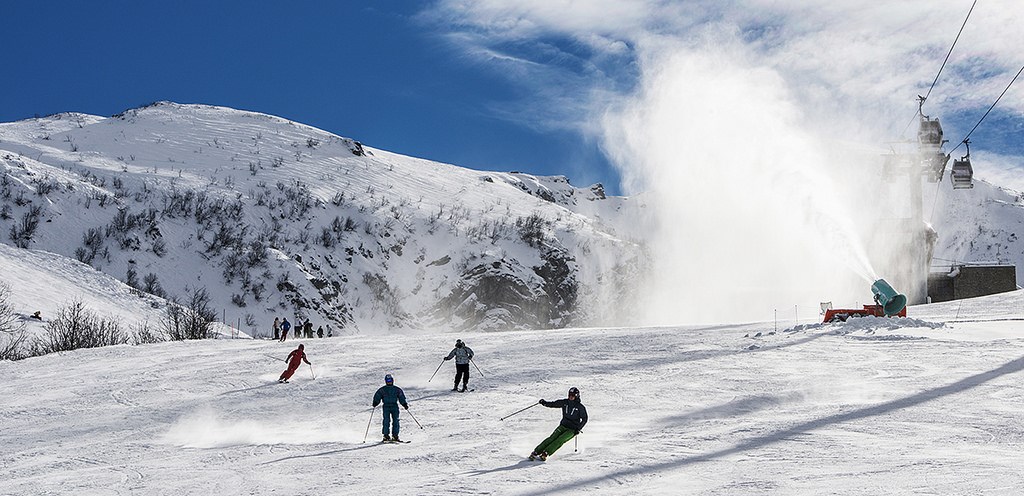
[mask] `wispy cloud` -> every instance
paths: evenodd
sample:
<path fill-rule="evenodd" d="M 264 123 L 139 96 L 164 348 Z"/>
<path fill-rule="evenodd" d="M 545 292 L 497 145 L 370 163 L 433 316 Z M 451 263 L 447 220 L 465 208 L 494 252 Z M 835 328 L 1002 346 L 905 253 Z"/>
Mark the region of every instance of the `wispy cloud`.
<path fill-rule="evenodd" d="M 426 16 L 466 35 L 465 53 L 506 55 L 497 62 L 533 96 L 504 115 L 537 126 L 570 126 L 597 137 L 622 176 L 626 192 L 648 191 L 659 230 L 648 234 L 658 268 L 647 282 L 648 308 L 642 312 L 656 323 L 768 317 L 772 307 L 800 304 L 812 307 L 818 298 L 863 302 L 866 284 L 881 274 L 899 280 L 906 261 L 896 257 L 900 249 L 878 235 L 877 218 L 910 212 L 905 189 L 878 183 L 879 155 L 886 142 L 915 136 L 916 96 L 926 94 L 972 2 L 965 0 L 882 2 L 795 0 L 577 2 L 568 0 L 506 2 L 441 0 Z M 1015 0 L 986 0 L 978 5 L 924 108 L 925 114 L 959 116 L 944 122 L 948 139 L 957 140 L 974 124 L 963 120 L 989 106 L 1024 61 L 1020 51 L 1024 13 Z M 1024 113 L 1024 82 L 1000 103 L 1002 112 L 1018 122 Z M 742 305 L 723 294 L 743 299 Z M 917 286 L 911 276 L 904 285 Z"/>
<path fill-rule="evenodd" d="M 727 2 L 705 0 L 681 2 L 660 0 L 584 2 L 569 0 L 530 0 L 518 2 L 449 0 L 440 2 L 422 16 L 457 33 L 472 33 L 471 37 L 451 38 L 468 52 L 486 56 L 499 53 L 510 59 L 535 66 L 530 73 L 544 77 L 517 80 L 526 87 L 545 87 L 544 93 L 559 98 L 550 88 L 552 81 L 560 81 L 563 94 L 576 96 L 598 93 L 603 97 L 587 109 L 588 116 L 607 103 L 607 91 L 626 95 L 643 76 L 632 65 L 669 46 L 714 50 L 705 34 L 710 29 L 729 34 L 759 57 L 758 64 L 775 69 L 809 105 L 833 112 L 870 108 L 881 118 L 898 108 L 910 117 L 916 109 L 915 96 L 926 93 L 972 2 L 963 0 L 880 2 L 798 0 L 786 2 L 759 0 Z M 1020 26 L 1024 13 L 1015 0 L 987 0 L 978 4 L 926 108 L 936 114 L 989 104 L 1008 81 L 1008 75 L 1024 64 L 1018 48 L 1024 41 Z M 1000 103 L 1020 114 L 1024 111 L 1024 90 Z M 579 105 L 560 121 L 579 120 Z M 514 46 L 517 53 L 497 48 Z"/>

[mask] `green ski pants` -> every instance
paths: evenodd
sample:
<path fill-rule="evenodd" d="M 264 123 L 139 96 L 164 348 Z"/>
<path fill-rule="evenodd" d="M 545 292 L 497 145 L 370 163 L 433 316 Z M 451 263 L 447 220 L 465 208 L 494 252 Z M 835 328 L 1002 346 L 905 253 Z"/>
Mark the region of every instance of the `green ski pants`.
<path fill-rule="evenodd" d="M 534 451 L 537 453 L 542 453 L 546 452 L 549 456 L 557 450 L 566 442 L 576 436 L 575 431 L 560 425 L 552 432 L 552 434 L 538 445 L 537 446 Z"/>

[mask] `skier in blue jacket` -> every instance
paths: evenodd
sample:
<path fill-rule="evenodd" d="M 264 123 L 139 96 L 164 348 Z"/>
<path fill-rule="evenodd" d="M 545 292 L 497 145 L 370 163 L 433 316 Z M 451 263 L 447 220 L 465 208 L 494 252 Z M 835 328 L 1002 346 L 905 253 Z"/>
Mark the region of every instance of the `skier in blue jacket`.
<path fill-rule="evenodd" d="M 394 385 L 394 380 L 391 374 L 385 374 L 385 385 L 379 388 L 374 395 L 372 405 L 374 408 L 383 402 L 382 413 L 383 411 L 383 423 L 382 428 L 383 442 L 401 442 L 399 435 L 400 428 L 399 423 L 399 404 L 408 411 L 408 406 L 404 392 L 402 389 Z"/>
<path fill-rule="evenodd" d="M 292 326 L 288 319 L 284 318 L 281 324 L 281 328 L 282 332 L 280 338 L 280 342 L 285 342 L 288 336 L 288 334 Z"/>

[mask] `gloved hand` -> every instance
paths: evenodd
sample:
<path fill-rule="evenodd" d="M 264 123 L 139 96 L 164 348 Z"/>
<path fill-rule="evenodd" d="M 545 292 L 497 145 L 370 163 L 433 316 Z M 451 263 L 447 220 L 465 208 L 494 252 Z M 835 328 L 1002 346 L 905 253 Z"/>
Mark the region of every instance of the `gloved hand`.
<path fill-rule="evenodd" d="M 543 399 L 540 399 L 539 402 L 539 404 L 544 405 L 546 405 L 547 402 Z"/>
<path fill-rule="evenodd" d="M 408 405 L 406 405 L 405 404 L 404 409 L 407 410 L 409 409 Z"/>
<path fill-rule="evenodd" d="M 581 433 L 581 429 L 576 429 L 575 431 L 575 435 L 579 435 Z"/>
<path fill-rule="evenodd" d="M 447 356 L 442 359 L 445 361 L 447 361 L 451 359 L 451 358 Z"/>

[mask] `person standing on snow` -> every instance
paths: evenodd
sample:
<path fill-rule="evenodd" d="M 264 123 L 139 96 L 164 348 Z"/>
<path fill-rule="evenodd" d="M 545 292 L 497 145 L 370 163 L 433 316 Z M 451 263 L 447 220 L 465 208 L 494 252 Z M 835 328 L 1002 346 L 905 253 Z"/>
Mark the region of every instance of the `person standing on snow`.
<path fill-rule="evenodd" d="M 273 335 L 275 340 L 280 340 L 280 319 L 276 317 L 275 318 L 273 324 Z"/>
<path fill-rule="evenodd" d="M 308 365 L 312 365 L 308 360 L 304 351 L 304 345 L 299 344 L 297 349 L 293 350 L 286 358 L 286 362 L 288 362 L 288 369 L 282 373 L 279 379 L 279 383 L 287 383 L 289 379 L 299 367 L 304 360 Z"/>
<path fill-rule="evenodd" d="M 466 392 L 469 378 L 469 372 L 470 362 L 475 354 L 469 347 L 465 345 L 461 339 L 457 339 L 455 347 L 444 359 L 445 361 L 450 360 L 454 357 L 456 361 L 456 372 L 453 391 Z M 463 387 L 459 389 L 460 379 Z"/>
<path fill-rule="evenodd" d="M 534 450 L 528 458 L 532 461 L 538 459 L 544 461 L 567 441 L 578 435 L 589 419 L 586 409 L 579 399 L 579 390 L 575 387 L 571 387 L 568 392 L 567 398 L 550 402 L 540 399 L 539 404 L 551 408 L 562 408 L 562 418 L 560 423 L 548 438 L 541 442 Z"/>
<path fill-rule="evenodd" d="M 291 323 L 285 317 L 281 323 L 281 327 L 282 331 L 280 339 L 281 342 L 285 342 L 288 336 L 288 334 L 291 328 Z"/>
<path fill-rule="evenodd" d="M 395 385 L 391 374 L 385 374 L 385 385 L 379 388 L 374 394 L 372 404 L 374 408 L 383 402 L 382 412 L 383 416 L 382 435 L 383 433 L 383 442 L 401 442 L 399 435 L 400 428 L 399 421 L 399 404 L 408 411 L 408 406 L 403 390 Z"/>

